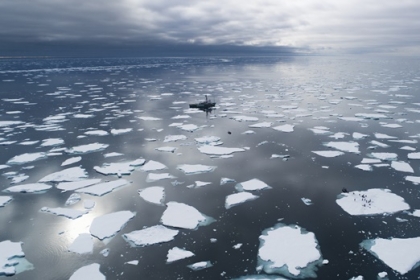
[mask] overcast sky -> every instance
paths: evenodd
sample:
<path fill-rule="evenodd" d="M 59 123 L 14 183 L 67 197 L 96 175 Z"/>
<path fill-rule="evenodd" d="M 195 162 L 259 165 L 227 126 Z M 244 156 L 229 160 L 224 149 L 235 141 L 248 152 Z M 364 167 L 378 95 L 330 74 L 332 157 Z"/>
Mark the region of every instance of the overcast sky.
<path fill-rule="evenodd" d="M 0 0 L 0 56 L 9 55 L 53 55 L 102 54 L 125 53 L 129 55 L 177 54 L 247 52 L 319 53 L 324 54 L 357 53 L 390 53 L 408 55 L 420 55 L 420 0 L 295 0 L 114 0 Z"/>

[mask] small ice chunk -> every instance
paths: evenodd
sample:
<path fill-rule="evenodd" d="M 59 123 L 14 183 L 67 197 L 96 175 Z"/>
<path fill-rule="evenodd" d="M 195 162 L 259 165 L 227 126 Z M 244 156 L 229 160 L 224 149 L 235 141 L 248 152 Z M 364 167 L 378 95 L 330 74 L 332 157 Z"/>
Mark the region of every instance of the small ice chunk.
<path fill-rule="evenodd" d="M 375 119 L 373 120 L 384 119 L 389 118 L 389 117 L 383 114 L 367 113 L 356 113 L 355 116 L 356 117 L 367 119 Z"/>
<path fill-rule="evenodd" d="M 167 135 L 169 136 L 165 136 L 165 138 L 163 142 L 175 142 L 181 140 L 179 141 L 185 140 L 188 138 L 184 135 Z"/>
<path fill-rule="evenodd" d="M 201 261 L 203 262 L 199 262 L 186 266 L 189 268 L 195 271 L 197 271 L 205 269 L 213 266 L 211 262 L 209 261 Z"/>
<path fill-rule="evenodd" d="M 66 160 L 61 164 L 61 166 L 65 166 L 73 164 L 78 162 L 81 161 L 82 157 L 78 156 L 77 157 L 73 157 Z"/>
<path fill-rule="evenodd" d="M 127 234 L 123 234 L 123 238 L 133 246 L 138 246 L 142 247 L 155 244 L 161 243 L 168 242 L 174 239 L 174 238 L 179 232 L 178 230 L 170 229 L 164 226 L 160 225 L 154 225 L 156 226 L 149 227 L 141 230 L 133 231 Z"/>
<path fill-rule="evenodd" d="M 129 175 L 134 171 L 135 167 L 135 166 L 139 166 L 144 164 L 145 160 L 143 159 L 138 159 L 138 160 L 126 162 L 108 163 L 104 164 L 102 167 L 96 166 L 93 169 L 99 173 L 106 175 L 117 175 L 120 177 L 123 175 Z"/>
<path fill-rule="evenodd" d="M 236 180 L 229 178 L 221 178 L 220 183 L 220 185 L 224 185 L 228 183 L 232 183 L 236 182 Z"/>
<path fill-rule="evenodd" d="M 258 196 L 248 192 L 241 192 L 239 193 L 232 194 L 227 196 L 225 202 L 225 208 L 228 209 L 229 209 L 235 206 L 243 203 L 247 201 L 251 201 L 256 199 L 260 197 Z"/>
<path fill-rule="evenodd" d="M 127 133 L 132 131 L 134 129 L 132 128 L 127 128 L 123 129 L 111 129 L 111 131 L 110 131 L 112 135 L 119 135 Z"/>
<path fill-rule="evenodd" d="M 69 198 L 66 200 L 65 205 L 66 206 L 68 206 L 73 205 L 77 203 L 81 200 L 81 196 L 79 194 L 75 193 L 74 193 L 72 194 L 71 194 Z"/>
<path fill-rule="evenodd" d="M 116 152 L 110 152 L 112 153 L 108 153 L 104 154 L 104 157 L 107 158 L 112 157 L 121 156 L 124 154 Z"/>
<path fill-rule="evenodd" d="M 404 146 L 399 149 L 410 151 L 415 151 L 416 149 L 416 148 L 409 146 Z"/>
<path fill-rule="evenodd" d="M 356 132 L 355 131 L 352 135 L 353 138 L 357 140 L 363 139 L 369 136 L 369 135 Z"/>
<path fill-rule="evenodd" d="M 371 165 L 367 164 L 358 164 L 360 165 L 356 165 L 353 167 L 360 169 L 364 171 L 372 171 L 373 169 Z"/>
<path fill-rule="evenodd" d="M 211 145 L 213 146 L 217 144 L 215 143 L 220 143 L 221 138 L 216 136 L 202 136 L 204 137 L 195 138 L 195 140 L 198 144 L 205 145 Z"/>
<path fill-rule="evenodd" d="M 179 260 L 184 259 L 191 257 L 195 255 L 193 252 L 183 249 L 176 247 L 173 248 L 168 250 L 166 263 L 171 263 Z"/>
<path fill-rule="evenodd" d="M 113 191 L 115 189 L 129 184 L 128 180 L 123 179 L 119 179 L 119 180 L 112 181 L 98 184 L 91 186 L 75 190 L 77 191 L 77 192 L 89 194 L 97 196 L 102 196 Z"/>
<path fill-rule="evenodd" d="M 232 247 L 235 249 L 240 249 L 241 248 L 243 244 L 241 243 L 237 243 L 239 244 L 236 244 Z"/>
<path fill-rule="evenodd" d="M 320 156 L 326 157 L 329 158 L 336 157 L 344 154 L 343 152 L 337 151 L 311 151 L 314 153 Z"/>
<path fill-rule="evenodd" d="M 345 152 L 349 152 L 358 154 L 360 153 L 359 148 L 359 144 L 356 142 L 342 142 L 339 141 L 335 142 L 330 142 L 324 143 L 324 147 L 325 146 L 339 150 Z"/>
<path fill-rule="evenodd" d="M 406 176 L 405 179 L 406 180 L 411 182 L 417 185 L 418 184 L 420 184 L 420 176 Z"/>
<path fill-rule="evenodd" d="M 284 125 L 277 126 L 275 127 L 271 127 L 275 130 L 288 133 L 294 131 L 294 125 L 286 124 Z"/>
<path fill-rule="evenodd" d="M 302 197 L 304 198 L 301 198 L 301 199 L 304 204 L 309 206 L 313 204 L 311 200 L 312 199 L 306 198 Z"/>
<path fill-rule="evenodd" d="M 3 207 L 13 199 L 11 196 L 0 196 L 0 207 Z"/>
<path fill-rule="evenodd" d="M 392 161 L 391 163 L 391 167 L 397 171 L 405 172 L 410 173 L 414 173 L 414 171 L 412 167 L 408 163 L 401 161 Z"/>
<path fill-rule="evenodd" d="M 245 121 L 254 122 L 258 121 L 258 118 L 256 117 L 245 116 L 239 115 L 235 115 L 237 116 L 233 116 L 230 118 L 240 122 Z"/>
<path fill-rule="evenodd" d="M 390 146 L 384 143 L 374 140 L 370 141 L 371 144 L 382 148 L 389 148 Z"/>
<path fill-rule="evenodd" d="M 251 130 L 248 130 L 242 133 L 243 134 L 255 134 L 255 131 Z"/>
<path fill-rule="evenodd" d="M 260 123 L 249 125 L 250 128 L 267 128 L 271 127 L 273 123 L 271 122 L 262 122 Z"/>
<path fill-rule="evenodd" d="M 33 184 L 28 184 L 18 185 L 5 189 L 4 192 L 13 192 L 32 193 L 45 191 L 51 188 L 52 188 L 52 186 L 47 184 L 41 183 L 31 183 Z"/>
<path fill-rule="evenodd" d="M 24 164 L 35 161 L 47 158 L 47 154 L 43 152 L 39 152 L 35 153 L 27 153 L 15 156 L 7 161 L 7 164 L 13 165 L 20 164 Z"/>
<path fill-rule="evenodd" d="M 107 131 L 101 130 L 92 130 L 84 132 L 84 134 L 94 136 L 105 136 L 109 134 Z"/>
<path fill-rule="evenodd" d="M 373 157 L 381 160 L 392 161 L 397 159 L 398 155 L 396 153 L 378 152 L 374 152 L 370 154 Z"/>
<path fill-rule="evenodd" d="M 254 178 L 254 179 L 249 180 L 244 182 L 239 183 L 234 187 L 239 191 L 255 191 L 270 188 L 272 188 L 262 181 Z"/>
<path fill-rule="evenodd" d="M 175 147 L 165 146 L 163 147 L 155 148 L 155 150 L 163 152 L 170 152 L 174 153 L 175 152 L 177 148 Z"/>
<path fill-rule="evenodd" d="M 409 205 L 405 202 L 403 198 L 397 195 L 386 189 L 370 189 L 366 191 L 355 191 L 347 193 L 343 193 L 339 194 L 336 203 L 345 211 L 351 215 L 369 215 L 386 214 L 390 214 L 410 209 Z"/>
<path fill-rule="evenodd" d="M 87 213 L 89 213 L 87 211 L 83 211 L 74 209 L 66 208 L 60 208 L 62 207 L 54 208 L 42 207 L 40 211 L 50 213 L 59 216 L 63 216 L 70 219 L 76 219 L 82 216 Z"/>
<path fill-rule="evenodd" d="M 139 194 L 144 200 L 154 204 L 161 205 L 163 205 L 164 197 L 165 199 L 165 194 L 164 187 L 154 186 L 153 187 L 149 187 L 144 189 L 139 190 Z"/>
<path fill-rule="evenodd" d="M 381 163 L 381 160 L 379 159 L 363 158 L 361 162 L 361 164 L 372 164 Z"/>
<path fill-rule="evenodd" d="M 209 145 L 205 145 L 203 146 L 198 147 L 198 149 L 201 153 L 211 155 L 229 155 L 236 152 L 243 152 L 246 150 L 242 148 L 233 148 L 221 147 Z"/>
<path fill-rule="evenodd" d="M 408 159 L 420 159 L 420 152 L 416 152 L 414 153 L 410 153 L 407 155 Z"/>
<path fill-rule="evenodd" d="M 387 135 L 388 134 L 378 133 L 374 133 L 375 138 L 380 139 L 395 139 L 398 137 Z"/>
<path fill-rule="evenodd" d="M 106 214 L 95 218 L 92 222 L 90 229 L 90 233 L 94 236 L 101 240 L 114 236 L 118 232 L 135 216 L 135 213 L 130 211 L 120 211 L 117 212 Z"/>
<path fill-rule="evenodd" d="M 25 256 L 25 255 L 22 249 L 22 242 L 11 242 L 10 240 L 0 241 L 0 275 L 12 276 L 12 275 L 16 274 L 16 270 L 15 266 L 19 264 L 19 259 Z"/>
<path fill-rule="evenodd" d="M 77 270 L 70 276 L 69 280 L 105 280 L 106 278 L 100 271 L 100 265 L 96 263 L 95 263 L 82 267 Z"/>
<path fill-rule="evenodd" d="M 93 240 L 91 235 L 87 233 L 82 233 L 78 235 L 78 236 L 69 247 L 68 250 L 75 253 L 82 254 L 92 253 L 93 251 Z"/>
<path fill-rule="evenodd" d="M 42 140 L 41 147 L 45 147 L 56 146 L 62 145 L 64 144 L 64 140 L 60 138 L 49 138 L 51 139 L 46 139 Z"/>
<path fill-rule="evenodd" d="M 183 124 L 185 125 L 178 126 L 178 128 L 185 131 L 192 132 L 198 129 L 199 127 L 197 125 L 193 124 Z"/>
<path fill-rule="evenodd" d="M 66 182 L 78 181 L 84 178 L 88 177 L 86 170 L 80 167 L 71 167 L 73 168 L 69 168 L 47 175 L 38 181 L 42 183 L 47 182 Z"/>
<path fill-rule="evenodd" d="M 176 177 L 168 173 L 150 173 L 147 175 L 146 182 L 154 182 L 160 180 L 167 179 L 171 179 L 176 178 Z"/>
<path fill-rule="evenodd" d="M 71 182 L 62 182 L 57 185 L 56 188 L 61 189 L 64 191 L 69 191 L 76 190 L 82 188 L 99 183 L 100 181 L 101 183 L 101 179 L 88 179 L 86 180 L 77 181 Z"/>
<path fill-rule="evenodd" d="M 139 169 L 146 172 L 162 170 L 164 169 L 167 169 L 167 166 L 161 163 L 156 161 L 150 160 Z"/>
<path fill-rule="evenodd" d="M 205 215 L 201 213 L 195 208 L 186 204 L 182 203 L 174 202 L 168 202 L 167 207 L 162 216 L 161 221 L 164 225 L 178 228 L 191 229 L 197 229 L 199 226 L 206 225 L 214 221 L 214 219 Z"/>
<path fill-rule="evenodd" d="M 184 164 L 182 165 L 178 165 L 177 168 L 178 169 L 182 171 L 187 175 L 197 174 L 210 172 L 214 171 L 216 167 L 214 166 L 210 166 L 199 164 Z"/>
<path fill-rule="evenodd" d="M 109 255 L 110 249 L 108 248 L 106 248 L 102 250 L 101 249 L 100 254 L 101 254 L 105 257 L 107 257 Z"/>
<path fill-rule="evenodd" d="M 136 265 L 138 265 L 139 261 L 137 260 L 133 260 L 131 261 L 125 262 L 125 264 Z"/>
<path fill-rule="evenodd" d="M 162 119 L 160 118 L 146 116 L 142 117 L 144 116 L 140 117 L 138 117 L 139 119 L 147 121 L 158 121 Z"/>
<path fill-rule="evenodd" d="M 388 276 L 387 272 L 381 272 L 379 273 L 378 274 L 378 278 L 380 279 L 384 279 Z"/>
<path fill-rule="evenodd" d="M 392 238 L 388 239 L 378 238 L 370 240 L 366 240 L 361 243 L 360 242 L 360 246 L 365 249 L 384 263 L 390 267 L 394 270 L 403 275 L 407 273 L 416 267 L 420 261 L 420 250 L 415 250 L 412 248 L 420 248 L 420 237 L 415 237 L 413 238 Z"/>
<path fill-rule="evenodd" d="M 258 265 L 267 273 L 277 273 L 282 274 L 288 277 L 311 277 L 316 278 L 316 268 L 322 264 L 322 257 L 319 248 L 318 242 L 314 234 L 296 225 L 287 225 L 280 223 L 273 227 L 263 231 L 259 238 L 260 242 L 260 246 L 258 254 Z"/>
<path fill-rule="evenodd" d="M 84 154 L 88 153 L 97 152 L 101 151 L 105 149 L 109 146 L 108 144 L 96 143 L 92 143 L 90 144 L 82 145 L 73 147 L 66 150 L 67 153 L 70 154 Z"/>

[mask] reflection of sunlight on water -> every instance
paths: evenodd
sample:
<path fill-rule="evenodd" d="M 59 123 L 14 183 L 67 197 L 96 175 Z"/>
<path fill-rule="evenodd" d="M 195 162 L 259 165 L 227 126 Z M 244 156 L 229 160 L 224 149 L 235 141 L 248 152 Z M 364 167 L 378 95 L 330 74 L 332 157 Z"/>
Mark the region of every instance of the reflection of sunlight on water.
<path fill-rule="evenodd" d="M 58 233 L 62 233 L 66 240 L 66 243 L 69 245 L 77 238 L 79 234 L 84 233 L 89 233 L 90 235 L 89 229 L 92 222 L 96 215 L 91 215 L 93 214 L 89 213 L 77 219 L 73 220 L 69 219 L 67 220 L 63 223 L 59 224 Z"/>

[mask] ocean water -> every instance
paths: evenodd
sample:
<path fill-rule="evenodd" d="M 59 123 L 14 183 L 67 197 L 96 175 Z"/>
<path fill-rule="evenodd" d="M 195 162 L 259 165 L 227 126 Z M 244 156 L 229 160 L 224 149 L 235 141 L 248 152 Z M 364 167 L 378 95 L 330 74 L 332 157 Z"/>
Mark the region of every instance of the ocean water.
<path fill-rule="evenodd" d="M 414 266 L 420 259 L 413 258 L 409 271 L 404 273 L 378 254 L 372 254 L 360 244 L 366 240 L 399 238 L 409 240 L 420 236 L 420 218 L 414 213 L 420 206 L 419 150 L 420 124 L 420 65 L 416 59 L 341 57 L 259 57 L 237 58 L 220 58 L 45 59 L 2 59 L 0 65 L 0 196 L 12 196 L 12 200 L 0 208 L 0 241 L 22 242 L 23 257 L 17 258 L 16 273 L 9 279 L 69 279 L 79 268 L 95 263 L 100 264 L 100 272 L 108 279 L 255 279 L 307 278 L 330 279 L 349 279 L 360 275 L 367 279 L 376 279 L 379 272 L 386 272 L 391 279 L 418 279 L 420 270 Z M 80 254 L 67 250 L 79 234 L 88 233 L 95 218 L 111 213 L 128 210 L 136 215 L 104 241 L 92 236 L 93 248 L 90 253 Z M 314 246 L 303 246 L 299 235 L 274 237 L 272 258 L 282 258 L 290 265 L 301 258 L 308 269 L 298 275 L 289 274 L 287 266 L 264 269 L 261 264 L 271 265 L 262 259 L 262 237 L 267 231 L 299 227 L 302 236 L 314 235 Z M 124 238 L 125 234 L 157 225 L 180 231 L 172 240 L 145 246 L 134 246 Z M 76 182 L 84 179 L 99 179 L 103 182 L 125 179 L 129 183 L 102 195 L 58 189 L 59 182 Z M 75 168 L 60 178 L 44 182 L 52 188 L 39 192 L 6 191 L 10 187 L 36 183 L 46 176 L 73 167 L 81 167 L 87 174 L 76 177 Z M 122 167 L 110 176 L 96 171 L 112 163 L 130 162 L 138 159 L 161 162 L 167 168 L 154 171 L 143 171 L 141 166 Z M 148 202 L 139 196 L 139 191 L 154 186 L 163 187 L 164 195 L 161 205 Z M 83 216 L 73 219 L 41 211 L 42 207 L 75 209 L 88 212 Z M 190 110 L 189 104 L 204 100 L 206 95 L 216 103 L 216 109 L 207 112 Z M 246 191 L 258 197 L 226 208 L 227 196 Z M 181 203 L 195 208 L 209 219 L 195 223 L 191 207 L 184 212 L 170 208 L 168 202 Z M 192 252 L 194 256 L 167 263 L 168 251 L 176 247 Z M 194 139 L 208 136 L 220 137 L 217 146 L 206 145 L 211 154 L 199 152 L 202 145 Z M 269 188 L 242 190 L 238 184 L 257 178 Z M 179 168 L 186 163 L 197 169 L 201 165 L 213 167 L 210 171 L 187 174 Z M 368 189 L 384 189 L 396 197 L 363 196 Z M 337 203 L 340 198 L 353 195 L 355 200 L 349 202 L 354 212 L 347 211 Z M 72 148 L 93 143 L 105 144 L 102 149 L 94 150 L 90 147 L 75 154 Z M 168 173 L 175 177 L 151 182 L 149 173 Z M 72 193 L 80 194 L 81 202 L 66 207 L 67 200 Z M 414 255 L 420 249 L 408 246 L 397 257 Z M 321 257 L 305 262 L 305 257 L 316 248 Z M 165 143 L 165 136 L 184 135 L 184 139 Z M 190 265 L 202 262 L 211 265 L 200 270 L 191 269 Z M 80 161 L 61 167 L 64 161 L 81 156 Z M 176 148 L 172 153 L 155 150 L 167 146 Z M 85 200 L 96 202 L 92 209 L 84 209 Z M 171 223 L 161 219 L 171 209 Z M 213 148 L 237 148 L 235 153 L 230 150 L 217 151 Z M 401 199 L 407 206 L 394 209 Z M 334 155 L 326 158 L 325 151 L 335 151 Z M 221 185 L 222 177 L 233 179 Z M 109 248 L 108 257 L 100 253 Z M 108 153 L 120 153 L 111 158 Z M 365 209 L 377 209 L 373 214 Z M 138 264 L 126 264 L 137 259 Z M 35 152 L 40 158 L 33 161 Z M 193 229 L 186 226 L 191 221 Z"/>

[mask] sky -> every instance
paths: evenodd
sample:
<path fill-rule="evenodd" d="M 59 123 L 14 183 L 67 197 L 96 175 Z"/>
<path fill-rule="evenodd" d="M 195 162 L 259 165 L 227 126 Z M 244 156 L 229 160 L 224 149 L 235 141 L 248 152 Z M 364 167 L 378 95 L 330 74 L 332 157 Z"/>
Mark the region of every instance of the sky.
<path fill-rule="evenodd" d="M 420 55 L 420 0 L 396 0 L 392 1 L 372 0 L 233 0 L 122 0 L 115 1 L 98 0 L 0 0 L 0 56 L 36 55 L 57 56 L 99 56 L 114 55 L 118 56 L 191 55 L 258 54 L 367 54 Z"/>

